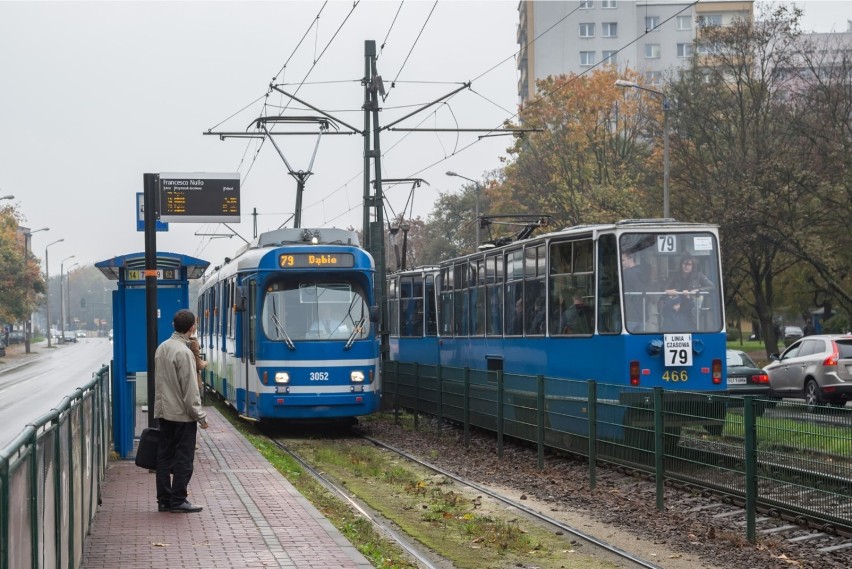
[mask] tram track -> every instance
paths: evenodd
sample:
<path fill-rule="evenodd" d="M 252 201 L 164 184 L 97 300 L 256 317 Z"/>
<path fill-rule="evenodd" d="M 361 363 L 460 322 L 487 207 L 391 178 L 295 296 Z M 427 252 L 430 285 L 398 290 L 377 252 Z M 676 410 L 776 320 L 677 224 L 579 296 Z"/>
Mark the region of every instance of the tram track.
<path fill-rule="evenodd" d="M 496 491 L 471 481 L 383 441 L 367 436 L 355 429 L 349 439 L 360 441 L 364 444 L 381 449 L 383 453 L 391 453 L 395 461 L 411 464 L 452 481 L 452 491 L 488 496 L 493 502 L 501 504 L 504 510 L 511 513 L 510 518 L 523 518 L 543 528 L 563 542 L 566 551 L 582 550 L 585 555 L 595 550 L 594 556 L 603 561 L 602 567 L 661 569 L 658 565 L 613 545 L 598 537 L 587 533 L 526 506 Z M 267 432 L 266 436 L 280 450 L 288 454 L 322 485 L 348 504 L 375 527 L 378 532 L 399 546 L 416 562 L 418 567 L 444 569 L 457 566 L 452 559 L 443 558 L 440 554 L 422 544 L 415 538 L 406 534 L 396 523 L 374 509 L 368 503 L 369 498 L 357 495 L 346 480 L 337 480 L 337 475 L 331 476 L 323 468 L 304 456 L 295 448 L 305 441 L 296 441 Z M 519 567 L 546 567 L 551 565 L 534 562 L 529 565 L 513 565 Z M 321 439 L 312 438 L 309 443 L 314 447 L 323 444 Z M 555 567 L 567 567 L 565 559 Z M 475 565 L 482 568 L 489 565 Z"/>

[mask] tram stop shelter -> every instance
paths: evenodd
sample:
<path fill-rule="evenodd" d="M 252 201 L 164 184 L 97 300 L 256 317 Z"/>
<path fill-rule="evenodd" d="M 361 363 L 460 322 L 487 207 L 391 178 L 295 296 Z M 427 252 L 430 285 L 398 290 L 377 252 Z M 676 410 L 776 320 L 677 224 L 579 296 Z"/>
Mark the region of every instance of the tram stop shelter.
<path fill-rule="evenodd" d="M 137 373 L 147 373 L 147 338 L 145 260 L 145 252 L 138 252 L 124 255 L 98 262 L 94 265 L 109 279 L 119 281 L 112 297 L 113 321 L 113 366 L 112 391 L 113 435 L 115 449 L 121 458 L 127 458 L 132 451 L 136 425 Z M 208 261 L 181 254 L 166 252 L 157 252 L 156 258 L 157 276 L 157 332 L 158 344 L 169 338 L 173 332 L 172 319 L 175 312 L 180 309 L 189 309 L 189 280 L 200 278 L 209 265 Z"/>

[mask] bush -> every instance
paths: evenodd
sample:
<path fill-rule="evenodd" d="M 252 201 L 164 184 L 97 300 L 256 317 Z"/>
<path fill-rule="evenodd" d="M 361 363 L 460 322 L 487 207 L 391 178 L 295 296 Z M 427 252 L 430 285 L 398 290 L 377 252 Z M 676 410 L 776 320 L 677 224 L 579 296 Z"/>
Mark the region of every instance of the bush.
<path fill-rule="evenodd" d="M 822 333 L 843 333 L 850 329 L 850 324 L 849 317 L 845 315 L 837 314 L 822 323 Z"/>
<path fill-rule="evenodd" d="M 726 332 L 726 338 L 727 342 L 732 342 L 740 340 L 740 334 L 739 330 L 735 329 L 728 329 Z"/>

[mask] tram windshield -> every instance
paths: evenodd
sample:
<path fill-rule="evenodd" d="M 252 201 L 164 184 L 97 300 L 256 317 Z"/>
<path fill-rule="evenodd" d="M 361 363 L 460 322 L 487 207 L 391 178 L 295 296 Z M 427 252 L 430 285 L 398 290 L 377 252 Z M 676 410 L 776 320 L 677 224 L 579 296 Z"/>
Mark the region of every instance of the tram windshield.
<path fill-rule="evenodd" d="M 633 333 L 676 332 L 719 332 L 722 328 L 722 308 L 719 266 L 718 243 L 715 236 L 708 232 L 688 233 L 624 233 L 619 238 L 624 320 L 627 332 Z"/>
<path fill-rule="evenodd" d="M 369 307 L 359 284 L 352 282 L 331 282 L 282 279 L 267 285 L 263 301 L 262 327 L 267 339 L 286 342 L 307 340 L 337 340 L 346 341 L 351 338 L 355 340 L 366 338 L 370 332 Z"/>

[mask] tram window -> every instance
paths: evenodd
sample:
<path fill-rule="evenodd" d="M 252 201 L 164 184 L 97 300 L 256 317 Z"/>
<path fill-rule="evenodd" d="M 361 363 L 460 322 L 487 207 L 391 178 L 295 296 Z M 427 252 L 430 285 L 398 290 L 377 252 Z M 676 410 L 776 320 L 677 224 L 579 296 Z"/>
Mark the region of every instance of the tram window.
<path fill-rule="evenodd" d="M 399 334 L 406 337 L 419 336 L 423 336 L 423 311 L 422 282 L 419 277 L 405 277 L 400 280 L 400 298 L 399 317 L 400 327 Z"/>
<path fill-rule="evenodd" d="M 550 243 L 551 271 L 549 282 L 550 306 L 549 313 L 548 328 L 551 335 L 586 335 L 594 331 L 594 316 L 596 304 L 594 294 L 594 274 L 588 261 L 593 245 L 591 239 L 573 241 Z"/>
<path fill-rule="evenodd" d="M 504 313 L 505 335 L 521 335 L 524 329 L 523 316 L 525 311 L 523 293 L 523 251 L 519 250 L 506 253 L 506 279 Z"/>
<path fill-rule="evenodd" d="M 469 329 L 469 299 L 467 287 L 469 280 L 469 267 L 467 261 L 462 261 L 454 265 L 454 278 L 457 286 L 454 290 L 453 297 L 453 319 L 455 336 L 464 336 L 468 335 Z"/>
<path fill-rule="evenodd" d="M 440 270 L 440 277 L 439 288 L 440 292 L 439 327 L 442 336 L 453 336 L 452 324 L 453 318 L 453 294 L 452 267 L 445 267 Z"/>
<path fill-rule="evenodd" d="M 426 322 L 426 336 L 437 336 L 437 321 L 435 295 L 435 277 L 431 274 L 426 276 L 424 296 L 424 311 Z"/>
<path fill-rule="evenodd" d="M 528 247 L 525 251 L 525 267 L 524 300 L 524 332 L 528 335 L 543 335 L 545 330 L 545 321 L 546 289 L 544 277 L 545 261 L 544 257 L 545 245 L 534 247 Z"/>
<path fill-rule="evenodd" d="M 487 256 L 485 263 L 488 283 L 486 288 L 488 312 L 487 319 L 487 334 L 498 336 L 502 334 L 503 315 L 502 306 L 503 281 L 502 258 L 496 255 Z"/>
<path fill-rule="evenodd" d="M 604 235 L 599 238 L 598 245 L 598 331 L 602 333 L 621 333 L 620 289 L 618 275 L 619 256 L 614 235 Z"/>
<path fill-rule="evenodd" d="M 480 259 L 471 261 L 471 285 L 470 293 L 471 297 L 470 301 L 471 311 L 471 325 L 470 329 L 471 335 L 481 336 L 485 334 L 485 326 L 486 322 L 485 317 L 486 298 L 485 279 L 485 260 L 481 258 Z"/>
<path fill-rule="evenodd" d="M 398 278 L 394 278 L 389 281 L 388 294 L 388 308 L 389 330 L 390 335 L 395 337 L 399 336 L 399 303 L 400 301 L 398 297 Z"/>

